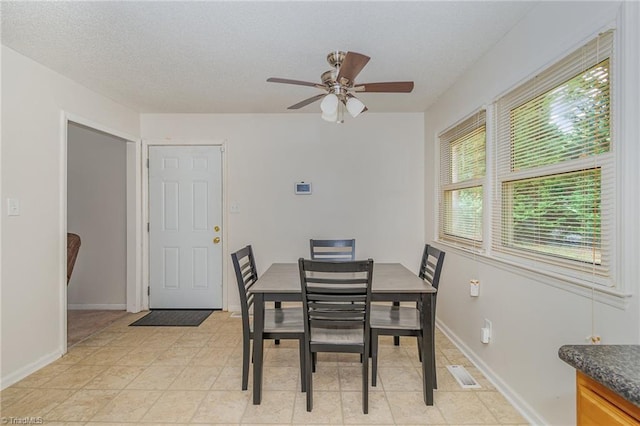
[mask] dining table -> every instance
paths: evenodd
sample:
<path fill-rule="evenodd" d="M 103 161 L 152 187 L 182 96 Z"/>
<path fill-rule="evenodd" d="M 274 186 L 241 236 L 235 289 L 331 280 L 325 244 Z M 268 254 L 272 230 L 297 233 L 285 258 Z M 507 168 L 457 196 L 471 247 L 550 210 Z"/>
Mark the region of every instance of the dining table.
<path fill-rule="evenodd" d="M 403 302 L 412 301 L 417 302 L 421 308 L 421 315 L 423 335 L 421 340 L 423 392 L 424 401 L 426 405 L 433 405 L 433 393 L 435 372 L 432 367 L 435 354 L 434 347 L 434 330 L 432 322 L 432 308 L 435 304 L 434 299 L 437 290 L 408 269 L 400 263 L 374 263 L 371 302 Z M 253 405 L 261 404 L 262 390 L 264 347 L 263 333 L 264 329 L 264 315 L 265 303 L 270 301 L 277 302 L 303 301 L 298 263 L 273 263 L 252 287 L 252 291 L 254 299 L 253 374 Z"/>

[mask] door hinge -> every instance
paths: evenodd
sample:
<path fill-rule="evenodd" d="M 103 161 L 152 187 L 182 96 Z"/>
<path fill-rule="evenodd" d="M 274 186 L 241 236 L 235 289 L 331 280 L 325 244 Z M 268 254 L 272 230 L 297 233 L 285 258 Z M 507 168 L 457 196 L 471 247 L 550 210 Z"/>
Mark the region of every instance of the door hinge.
<path fill-rule="evenodd" d="M 147 232 L 150 232 L 150 224 L 148 221 L 147 226 Z"/>
<path fill-rule="evenodd" d="M 150 296 L 150 287 L 151 286 L 147 287 L 147 295 Z"/>
<path fill-rule="evenodd" d="M 147 157 L 146 163 L 146 167 L 149 168 L 150 166 L 150 161 Z"/>

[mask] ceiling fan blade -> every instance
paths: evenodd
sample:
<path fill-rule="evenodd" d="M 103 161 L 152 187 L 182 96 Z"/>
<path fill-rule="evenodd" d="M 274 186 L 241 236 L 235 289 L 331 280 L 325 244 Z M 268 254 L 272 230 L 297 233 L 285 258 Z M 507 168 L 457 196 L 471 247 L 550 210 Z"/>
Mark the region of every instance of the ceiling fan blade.
<path fill-rule="evenodd" d="M 414 86 L 414 82 L 410 81 L 406 81 L 402 82 L 391 82 L 369 83 L 365 83 L 354 86 L 352 90 L 358 92 L 367 92 L 390 93 L 408 93 L 412 91 Z"/>
<path fill-rule="evenodd" d="M 343 61 L 340 68 L 337 78 L 337 82 L 342 82 L 342 79 L 345 79 L 352 83 L 370 59 L 370 57 L 354 52 L 347 52 Z"/>
<path fill-rule="evenodd" d="M 267 82 L 281 83 L 288 84 L 300 85 L 304 86 L 317 87 L 324 88 L 325 86 L 315 83 L 303 81 L 288 79 L 280 78 L 276 78 L 272 77 L 267 79 Z"/>
<path fill-rule="evenodd" d="M 298 103 L 288 107 L 287 109 L 297 109 L 301 108 L 318 100 L 326 96 L 326 95 L 327 94 L 323 93 L 304 100 Z"/>

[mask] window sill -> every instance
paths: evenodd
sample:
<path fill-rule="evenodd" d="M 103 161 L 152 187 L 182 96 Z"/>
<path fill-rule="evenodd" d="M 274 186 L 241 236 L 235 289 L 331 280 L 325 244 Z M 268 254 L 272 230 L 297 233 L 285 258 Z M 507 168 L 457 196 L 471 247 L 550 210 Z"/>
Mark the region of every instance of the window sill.
<path fill-rule="evenodd" d="M 583 297 L 621 309 L 626 309 L 629 304 L 629 300 L 632 295 L 615 288 L 607 287 L 600 285 L 595 285 L 585 280 L 575 277 L 560 274 L 550 271 L 542 269 L 535 269 L 531 266 L 508 260 L 497 256 L 488 254 L 485 250 L 461 246 L 448 241 L 436 240 L 435 243 L 450 248 L 458 254 L 474 260 L 536 281 L 542 284 L 565 290 Z"/>

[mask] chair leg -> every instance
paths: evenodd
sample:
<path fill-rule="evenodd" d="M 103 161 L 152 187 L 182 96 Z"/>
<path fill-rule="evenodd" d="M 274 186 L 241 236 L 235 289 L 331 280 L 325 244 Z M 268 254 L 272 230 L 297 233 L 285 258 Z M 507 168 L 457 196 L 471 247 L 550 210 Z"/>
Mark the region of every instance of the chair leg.
<path fill-rule="evenodd" d="M 419 361 L 422 362 L 422 352 L 421 348 L 420 337 L 416 337 L 417 341 L 417 345 L 419 358 Z"/>
<path fill-rule="evenodd" d="M 372 362 L 371 381 L 373 387 L 377 386 L 377 368 L 378 346 L 378 333 L 372 330 L 371 331 L 371 358 Z"/>
<path fill-rule="evenodd" d="M 242 390 L 247 390 L 248 388 L 249 361 L 250 359 L 250 340 L 248 336 L 243 338 L 243 348 L 242 381 Z"/>
<path fill-rule="evenodd" d="M 305 348 L 306 356 L 305 354 L 306 368 L 306 408 L 307 412 L 311 412 L 313 407 L 313 389 L 311 365 L 312 365 L 312 355 L 309 348 Z"/>
<path fill-rule="evenodd" d="M 281 308 L 281 303 L 283 302 L 277 301 L 275 302 L 274 303 L 274 308 L 278 309 Z M 275 345 L 279 345 L 280 343 L 280 339 L 275 339 L 274 342 Z"/>
<path fill-rule="evenodd" d="M 400 345 L 400 336 L 394 336 L 393 338 L 395 347 Z M 395 307 L 399 307 L 400 306 L 400 302 L 394 302 L 391 304 Z"/>
<path fill-rule="evenodd" d="M 433 354 L 432 370 L 433 372 L 433 389 L 437 389 L 437 374 L 435 358 L 435 354 Z"/>
<path fill-rule="evenodd" d="M 301 391 L 306 393 L 306 381 L 305 377 L 306 373 L 306 360 L 305 347 L 304 338 L 299 338 L 299 349 L 300 363 L 301 385 Z"/>
<path fill-rule="evenodd" d="M 432 353 L 433 384 L 433 388 L 437 390 L 437 374 L 435 356 L 435 303 L 432 310 L 432 320 L 431 324 L 432 326 L 432 330 L 431 337 L 432 335 L 431 347 L 430 349 Z"/>
<path fill-rule="evenodd" d="M 369 375 L 368 368 L 368 358 L 364 357 L 365 361 L 362 364 L 362 395 L 363 413 L 368 415 L 368 373 Z M 365 353 L 368 353 L 369 348 L 365 347 Z"/>
<path fill-rule="evenodd" d="M 312 353 L 312 372 L 316 373 L 317 356 L 317 352 L 313 352 L 315 353 Z"/>

